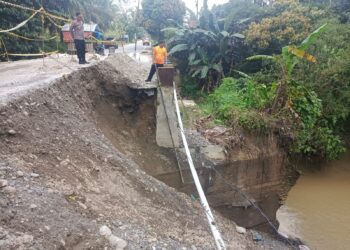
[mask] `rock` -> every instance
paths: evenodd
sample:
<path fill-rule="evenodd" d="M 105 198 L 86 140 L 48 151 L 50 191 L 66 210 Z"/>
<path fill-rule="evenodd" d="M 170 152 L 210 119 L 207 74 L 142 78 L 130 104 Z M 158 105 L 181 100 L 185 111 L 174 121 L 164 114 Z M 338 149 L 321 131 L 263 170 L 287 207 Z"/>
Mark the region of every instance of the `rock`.
<path fill-rule="evenodd" d="M 6 238 L 7 237 L 5 233 L 0 232 L 0 240 L 2 240 Z"/>
<path fill-rule="evenodd" d="M 63 247 L 65 247 L 66 244 L 64 240 L 62 239 L 61 238 L 60 242 Z"/>
<path fill-rule="evenodd" d="M 127 242 L 124 240 L 114 235 L 113 235 L 111 230 L 108 226 L 104 225 L 100 228 L 100 235 L 105 237 L 109 242 L 112 247 L 115 247 L 116 250 L 123 250 L 127 246 Z"/>
<path fill-rule="evenodd" d="M 9 194 L 13 194 L 12 195 L 16 193 L 16 188 L 11 186 L 8 186 L 4 188 L 3 191 Z"/>
<path fill-rule="evenodd" d="M 8 185 L 8 181 L 4 179 L 0 179 L 0 188 L 6 187 Z"/>
<path fill-rule="evenodd" d="M 7 202 L 8 201 L 2 198 L 0 200 L 0 209 L 2 207 L 3 208 L 7 208 L 9 205 L 9 203 Z"/>
<path fill-rule="evenodd" d="M 36 178 L 40 176 L 39 174 L 35 173 L 31 173 L 31 177 Z"/>
<path fill-rule="evenodd" d="M 35 238 L 31 235 L 26 234 L 24 235 L 23 235 L 22 239 L 24 243 L 31 243 L 34 239 Z"/>
<path fill-rule="evenodd" d="M 149 239 L 148 240 L 149 243 L 157 242 L 157 238 L 151 238 Z"/>
<path fill-rule="evenodd" d="M 61 167 L 62 166 L 67 166 L 70 162 L 70 160 L 68 159 L 66 159 L 60 162 Z"/>
<path fill-rule="evenodd" d="M 263 236 L 260 234 L 256 232 L 254 232 L 253 235 L 253 240 L 256 241 L 262 241 L 263 240 Z"/>
<path fill-rule="evenodd" d="M 299 245 L 298 248 L 299 246 L 299 250 L 310 250 L 310 248 L 305 245 Z"/>
<path fill-rule="evenodd" d="M 10 129 L 9 131 L 8 129 L 8 134 L 14 136 L 12 135 L 16 135 L 16 131 L 12 129 Z"/>
<path fill-rule="evenodd" d="M 101 236 L 108 237 L 111 235 L 112 235 L 112 233 L 108 226 L 104 225 L 100 228 L 100 229 L 99 231 Z"/>
<path fill-rule="evenodd" d="M 114 235 L 111 235 L 108 240 L 109 240 L 109 242 L 112 247 L 116 247 L 117 250 L 121 250 L 125 249 L 127 245 L 128 245 L 126 241 Z"/>
<path fill-rule="evenodd" d="M 16 171 L 17 177 L 23 177 L 24 175 L 25 174 L 21 171 L 17 171 L 17 173 Z"/>
<path fill-rule="evenodd" d="M 246 233 L 246 229 L 244 227 L 236 226 L 236 231 L 240 234 L 245 234 Z"/>
<path fill-rule="evenodd" d="M 33 210 L 37 208 L 37 205 L 33 204 L 31 204 L 30 207 L 31 210 Z"/>
<path fill-rule="evenodd" d="M 82 207 L 85 211 L 87 208 L 87 207 L 84 203 L 77 201 L 79 202 L 77 202 L 80 207 Z"/>

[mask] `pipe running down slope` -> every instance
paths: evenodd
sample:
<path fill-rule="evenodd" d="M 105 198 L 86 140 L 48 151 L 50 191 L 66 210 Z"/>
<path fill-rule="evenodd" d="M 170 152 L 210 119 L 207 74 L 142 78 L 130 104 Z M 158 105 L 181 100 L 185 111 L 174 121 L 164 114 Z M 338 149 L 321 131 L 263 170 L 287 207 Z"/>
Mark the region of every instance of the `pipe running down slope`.
<path fill-rule="evenodd" d="M 182 139 L 187 157 L 189 165 L 195 184 L 197 190 L 199 195 L 202 206 L 203 207 L 212 233 L 218 250 L 225 250 L 226 248 L 225 244 L 220 233 L 218 229 L 209 205 L 198 177 L 198 175 L 193 162 L 188 145 L 186 137 L 184 132 L 183 125 L 179 108 L 178 103 L 176 88 L 175 82 L 173 83 L 174 95 L 174 99 L 179 126 Z"/>

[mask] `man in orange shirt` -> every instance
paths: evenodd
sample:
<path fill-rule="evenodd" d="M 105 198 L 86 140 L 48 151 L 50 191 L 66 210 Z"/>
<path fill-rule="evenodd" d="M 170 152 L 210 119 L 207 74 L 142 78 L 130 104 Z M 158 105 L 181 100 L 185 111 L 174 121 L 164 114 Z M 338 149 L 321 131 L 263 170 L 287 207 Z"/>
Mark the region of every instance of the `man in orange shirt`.
<path fill-rule="evenodd" d="M 146 81 L 147 82 L 151 82 L 152 79 L 158 67 L 163 67 L 167 57 L 167 50 L 165 46 L 165 42 L 164 41 L 160 41 L 158 45 L 153 48 L 153 63 L 149 73 L 149 75 Z"/>

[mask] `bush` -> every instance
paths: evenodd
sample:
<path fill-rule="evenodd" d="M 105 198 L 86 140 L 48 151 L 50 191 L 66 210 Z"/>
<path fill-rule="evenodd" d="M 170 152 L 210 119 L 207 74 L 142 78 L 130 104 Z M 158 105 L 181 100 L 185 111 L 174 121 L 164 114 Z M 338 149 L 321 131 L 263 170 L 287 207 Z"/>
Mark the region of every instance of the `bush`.
<path fill-rule="evenodd" d="M 269 104 L 273 99 L 276 86 L 275 84 L 268 86 L 263 84 L 259 84 L 248 78 L 224 78 L 220 86 L 201 103 L 201 107 L 205 113 L 213 115 L 216 122 L 222 124 L 230 125 L 237 124 L 251 131 L 255 131 L 259 132 L 266 131 L 268 126 L 267 127 L 266 115 L 259 111 Z"/>

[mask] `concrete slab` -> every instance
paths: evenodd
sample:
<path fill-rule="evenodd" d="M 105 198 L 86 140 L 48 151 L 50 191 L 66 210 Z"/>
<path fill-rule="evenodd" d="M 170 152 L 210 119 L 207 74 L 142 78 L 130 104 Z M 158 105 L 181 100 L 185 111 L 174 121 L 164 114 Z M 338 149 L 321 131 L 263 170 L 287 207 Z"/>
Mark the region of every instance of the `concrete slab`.
<path fill-rule="evenodd" d="M 164 86 L 158 89 L 157 98 L 157 119 L 156 140 L 158 145 L 162 147 L 171 148 L 174 146 L 172 142 L 171 135 L 175 145 L 175 147 L 179 147 L 179 138 L 177 117 L 175 111 L 175 107 L 173 95 L 173 87 Z M 169 121 L 169 126 L 168 124 Z M 170 125 L 170 130 L 169 128 Z"/>

